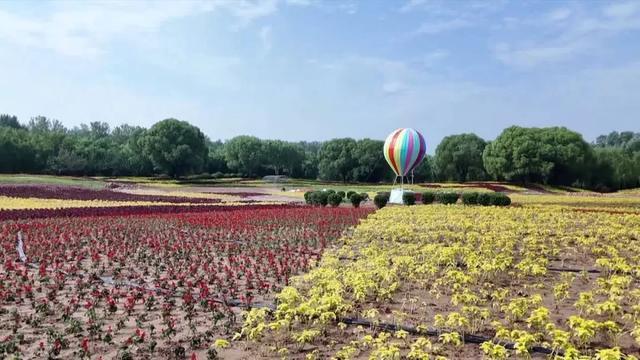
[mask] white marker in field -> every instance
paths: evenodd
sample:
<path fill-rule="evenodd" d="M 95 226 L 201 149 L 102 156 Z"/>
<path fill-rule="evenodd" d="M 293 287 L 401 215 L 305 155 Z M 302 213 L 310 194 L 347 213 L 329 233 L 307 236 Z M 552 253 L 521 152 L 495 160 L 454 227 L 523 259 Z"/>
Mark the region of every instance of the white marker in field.
<path fill-rule="evenodd" d="M 27 258 L 27 257 L 24 252 L 24 246 L 22 236 L 22 232 L 20 231 L 18 232 L 16 250 L 17 250 L 20 261 L 21 261 L 26 264 Z"/>

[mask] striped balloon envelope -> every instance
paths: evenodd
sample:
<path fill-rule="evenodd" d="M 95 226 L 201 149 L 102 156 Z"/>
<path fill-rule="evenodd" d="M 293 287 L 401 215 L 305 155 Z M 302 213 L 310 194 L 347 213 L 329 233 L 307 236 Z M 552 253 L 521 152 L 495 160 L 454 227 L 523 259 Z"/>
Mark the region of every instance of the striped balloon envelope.
<path fill-rule="evenodd" d="M 411 128 L 401 128 L 394 131 L 386 138 L 383 149 L 385 158 L 397 176 L 404 176 L 416 167 L 417 167 L 424 157 L 426 152 L 426 145 L 423 136 L 417 131 Z"/>

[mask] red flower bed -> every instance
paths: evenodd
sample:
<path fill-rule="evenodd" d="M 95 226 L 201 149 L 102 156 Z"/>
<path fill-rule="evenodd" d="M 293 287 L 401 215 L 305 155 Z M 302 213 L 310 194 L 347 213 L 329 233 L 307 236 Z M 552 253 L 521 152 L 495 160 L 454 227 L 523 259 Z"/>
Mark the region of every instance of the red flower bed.
<path fill-rule="evenodd" d="M 268 194 L 255 192 L 205 192 L 206 194 L 225 195 L 238 197 L 243 198 L 261 196 L 269 195 Z"/>
<path fill-rule="evenodd" d="M 216 205 L 214 209 L 211 205 L 156 205 L 154 206 L 131 206 L 97 207 L 66 208 L 46 209 L 22 209 L 0 210 L 0 221 L 10 220 L 31 219 L 56 218 L 63 217 L 82 217 L 115 216 L 144 215 L 157 214 L 186 213 L 203 212 L 233 210 L 239 207 L 235 206 Z M 275 208 L 287 205 L 243 205 L 243 208 L 264 208 L 262 207 Z M 242 202 L 249 204 L 255 203 L 255 201 L 249 200 L 243 200 Z"/>
<path fill-rule="evenodd" d="M 231 334 L 240 324 L 237 305 L 272 301 L 272 292 L 287 284 L 291 277 L 315 265 L 328 243 L 369 213 L 371 209 L 301 207 L 297 206 L 242 206 L 209 208 L 207 212 L 194 211 L 159 215 L 137 215 L 131 207 L 119 216 L 74 217 L 0 222 L 0 333 L 13 335 L 0 340 L 14 344 L 23 358 L 76 358 L 88 355 L 104 355 L 110 358 L 117 352 L 127 352 L 134 358 L 165 358 L 178 352 L 198 353 L 198 358 L 206 358 L 206 347 L 216 338 Z M 16 261 L 15 239 L 18 231 L 22 231 L 28 262 L 37 264 L 28 267 Z"/>
<path fill-rule="evenodd" d="M 0 196 L 5 196 L 21 198 L 34 198 L 76 200 L 95 200 L 118 201 L 141 201 L 156 202 L 179 203 L 219 203 L 220 199 L 193 198 L 187 197 L 132 194 L 104 189 L 98 190 L 78 187 L 47 185 L 0 185 Z"/>

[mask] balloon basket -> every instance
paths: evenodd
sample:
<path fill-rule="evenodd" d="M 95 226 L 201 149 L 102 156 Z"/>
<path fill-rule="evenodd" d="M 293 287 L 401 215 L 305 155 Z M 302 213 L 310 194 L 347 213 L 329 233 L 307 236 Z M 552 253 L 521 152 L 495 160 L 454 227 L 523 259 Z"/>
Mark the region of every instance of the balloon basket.
<path fill-rule="evenodd" d="M 401 188 L 395 188 L 391 190 L 389 199 L 388 203 L 391 204 L 404 204 L 403 199 L 404 192 L 405 193 L 413 193 L 413 191 L 407 189 Z"/>

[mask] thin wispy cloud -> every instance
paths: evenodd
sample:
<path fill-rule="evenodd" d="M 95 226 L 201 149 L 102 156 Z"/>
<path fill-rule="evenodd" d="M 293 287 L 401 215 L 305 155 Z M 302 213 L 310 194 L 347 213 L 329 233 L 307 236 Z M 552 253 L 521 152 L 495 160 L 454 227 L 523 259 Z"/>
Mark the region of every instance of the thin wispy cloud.
<path fill-rule="evenodd" d="M 262 45 L 262 54 L 265 55 L 271 51 L 272 45 L 272 30 L 271 26 L 265 26 L 260 29 L 259 33 L 259 37 Z"/>
<path fill-rule="evenodd" d="M 52 50 L 63 55 L 93 58 L 103 54 L 105 45 L 115 38 L 122 37 L 132 38 L 139 34 L 154 32 L 170 22 L 198 14 L 217 11 L 226 11 L 238 20 L 238 26 L 244 26 L 260 18 L 268 16 L 277 11 L 278 0 L 221 0 L 212 2 L 206 1 L 137 1 L 125 2 L 115 1 L 107 2 L 55 3 L 55 10 L 47 16 L 29 17 L 8 11 L 0 8 L 0 39 L 22 47 L 34 47 Z"/>
<path fill-rule="evenodd" d="M 572 15 L 572 10 L 567 8 L 557 8 L 559 9 L 554 9 L 554 10 L 547 14 L 547 17 L 550 21 L 555 22 L 566 20 L 568 18 Z"/>
<path fill-rule="evenodd" d="M 523 39 L 518 42 L 499 42 L 493 48 L 494 54 L 497 59 L 505 64 L 519 68 L 531 68 L 542 65 L 569 61 L 594 51 L 608 39 L 620 33 L 629 31 L 640 30 L 640 7 L 637 2 L 617 3 L 605 6 L 599 11 L 575 13 L 568 9 L 556 9 L 548 14 L 545 21 L 521 21 L 520 24 L 528 27 L 527 34 L 543 34 L 537 39 Z M 549 30 L 553 32 L 553 36 L 548 36 Z"/>
<path fill-rule="evenodd" d="M 418 35 L 424 34 L 429 35 L 437 34 L 443 32 L 451 31 L 469 27 L 473 25 L 470 21 L 462 19 L 453 19 L 451 20 L 426 22 L 421 25 L 415 30 L 415 34 Z"/>

